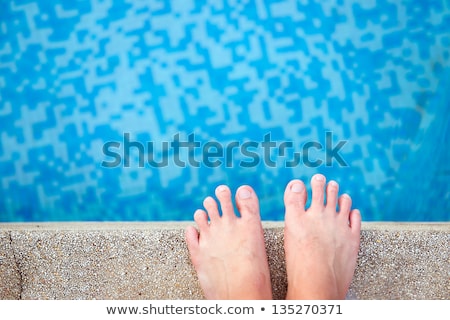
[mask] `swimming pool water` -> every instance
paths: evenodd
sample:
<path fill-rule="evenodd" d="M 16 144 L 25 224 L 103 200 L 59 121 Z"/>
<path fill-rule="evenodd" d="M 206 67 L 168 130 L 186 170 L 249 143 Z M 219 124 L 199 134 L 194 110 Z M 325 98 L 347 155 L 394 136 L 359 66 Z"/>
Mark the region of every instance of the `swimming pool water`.
<path fill-rule="evenodd" d="M 347 0 L 325 1 L 100 1 L 32 1 L 2 1 L 0 7 L 0 222 L 37 221 L 130 221 L 191 220 L 193 212 L 218 184 L 228 184 L 234 191 L 241 183 L 253 186 L 260 197 L 263 220 L 283 220 L 283 189 L 291 178 L 302 178 L 307 184 L 312 175 L 319 172 L 340 183 L 341 191 L 349 193 L 367 221 L 450 221 L 450 154 L 449 150 L 450 84 L 450 1 L 357 1 Z M 196 149 L 174 149 L 180 143 L 195 137 Z M 275 147 L 267 151 L 268 143 L 262 144 L 268 136 Z M 131 150 L 129 158 L 124 157 L 127 148 Z M 168 166 L 154 165 L 168 160 Z M 245 148 L 226 148 L 234 144 Z M 305 145 L 310 147 L 305 159 Z"/>

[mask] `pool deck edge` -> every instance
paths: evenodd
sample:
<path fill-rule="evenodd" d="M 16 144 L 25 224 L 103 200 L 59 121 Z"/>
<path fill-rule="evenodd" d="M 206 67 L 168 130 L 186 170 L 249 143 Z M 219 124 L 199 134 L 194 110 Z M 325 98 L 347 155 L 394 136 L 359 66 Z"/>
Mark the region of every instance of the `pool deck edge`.
<path fill-rule="evenodd" d="M 167 300 L 182 299 L 203 299 L 194 270 L 190 262 L 184 239 L 184 229 L 192 222 L 112 222 L 70 223 L 0 223 L 0 299 L 81 299 L 144 300 L 163 299 Z M 356 272 L 348 295 L 348 299 L 450 299 L 449 256 L 450 223 L 394 223 L 364 222 L 361 234 L 361 244 Z M 283 244 L 283 223 L 264 221 L 264 228 L 273 288 L 275 299 L 283 299 L 286 292 L 286 277 Z"/>

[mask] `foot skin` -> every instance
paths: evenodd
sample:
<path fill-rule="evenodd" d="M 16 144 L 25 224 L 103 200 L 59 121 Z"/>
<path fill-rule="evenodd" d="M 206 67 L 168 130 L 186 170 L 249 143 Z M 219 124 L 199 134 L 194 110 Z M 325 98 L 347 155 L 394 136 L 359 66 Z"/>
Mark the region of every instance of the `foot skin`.
<path fill-rule="evenodd" d="M 220 300 L 228 299 L 237 300 L 249 299 L 253 300 L 260 299 L 268 300 L 272 298 L 272 294 L 269 269 L 259 208 L 259 201 L 253 189 L 248 186 L 243 186 L 237 190 L 236 203 L 241 217 L 236 216 L 233 208 L 230 189 L 225 186 L 221 186 L 216 189 L 216 196 L 220 203 L 222 215 L 220 215 L 218 205 L 214 199 L 210 197 L 206 198 L 203 204 L 206 210 L 197 210 L 194 216 L 199 231 L 193 227 L 188 227 L 186 231 L 186 239 L 192 263 L 196 271 L 204 294 L 207 299 Z"/>
<path fill-rule="evenodd" d="M 311 207 L 305 210 L 305 205 L 307 198 L 306 188 L 302 181 L 296 180 L 289 182 L 285 192 L 285 248 L 288 283 L 287 299 L 301 300 L 299 299 L 318 300 L 327 299 L 336 300 L 345 298 L 353 277 L 356 266 L 360 242 L 361 216 L 359 210 L 351 210 L 351 197 L 345 194 L 338 198 L 338 184 L 334 181 L 330 181 L 327 186 L 325 177 L 321 175 L 314 175 L 311 181 L 312 193 Z M 324 191 L 326 186 L 326 204 L 324 204 Z M 339 212 L 335 209 L 339 206 Z"/>

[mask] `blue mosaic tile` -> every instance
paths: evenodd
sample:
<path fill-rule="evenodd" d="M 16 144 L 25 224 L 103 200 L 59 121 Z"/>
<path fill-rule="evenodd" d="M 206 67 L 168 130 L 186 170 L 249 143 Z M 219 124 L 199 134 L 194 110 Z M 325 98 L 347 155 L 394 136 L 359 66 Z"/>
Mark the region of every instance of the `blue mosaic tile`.
<path fill-rule="evenodd" d="M 307 182 L 314 173 L 320 172 L 340 183 L 342 192 L 349 192 L 366 221 L 450 221 L 450 153 L 448 149 L 450 104 L 450 0 L 321 1 L 317 0 L 285 1 L 251 0 L 197 1 L 124 1 L 100 0 L 64 1 L 25 0 L 0 2 L 0 222 L 25 221 L 130 221 L 191 220 L 194 212 L 218 184 L 227 183 L 234 190 L 241 184 L 253 185 L 261 200 L 264 220 L 282 220 L 284 213 L 282 200 L 285 186 L 291 178 L 300 178 Z M 269 159 L 275 166 L 260 162 L 248 168 L 253 156 L 265 157 L 261 148 L 248 149 L 246 155 L 233 150 L 221 166 L 191 165 L 188 160 L 202 160 L 202 149 L 165 152 L 163 142 L 171 143 L 177 134 L 184 139 L 193 133 L 199 145 L 255 142 L 261 144 L 268 133 L 278 146 L 286 142 L 293 146 L 288 151 L 272 150 Z M 288 162 L 309 143 L 326 147 L 328 131 L 335 142 L 347 141 L 339 152 L 346 165 L 334 160 L 326 166 L 326 150 L 313 147 L 310 162 L 325 160 L 321 166 L 306 166 L 304 162 L 290 167 Z M 113 150 L 123 155 L 125 134 L 143 146 L 144 155 L 138 156 L 139 147 L 131 147 L 128 168 L 122 156 L 119 167 L 111 168 L 101 165 L 112 160 L 105 152 L 104 146 L 114 141 L 121 145 Z M 148 164 L 148 151 L 155 161 L 169 160 L 168 166 L 160 168 Z M 176 157 L 187 162 L 185 166 L 176 165 Z"/>

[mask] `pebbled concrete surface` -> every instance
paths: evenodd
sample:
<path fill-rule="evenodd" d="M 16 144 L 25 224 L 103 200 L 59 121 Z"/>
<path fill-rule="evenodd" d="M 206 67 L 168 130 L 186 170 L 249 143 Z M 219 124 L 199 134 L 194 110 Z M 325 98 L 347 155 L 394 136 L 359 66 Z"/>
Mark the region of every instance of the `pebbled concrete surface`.
<path fill-rule="evenodd" d="M 406 299 L 450 299 L 450 259 L 449 255 L 450 233 L 450 224 L 436 225 L 390 224 L 383 225 L 373 224 L 363 229 L 358 264 L 349 294 L 357 299 L 389 299 L 393 300 Z"/>
<path fill-rule="evenodd" d="M 0 299 L 111 299 L 115 300 L 154 299 L 176 300 L 181 299 L 203 299 L 194 269 L 190 263 L 184 237 L 184 230 L 188 223 L 65 223 L 43 224 L 0 224 Z M 450 265 L 449 254 L 450 224 L 410 224 L 364 223 L 361 238 L 361 246 L 356 273 L 349 294 L 348 299 L 450 299 Z M 265 233 L 275 299 L 283 299 L 286 292 L 286 277 L 283 244 L 283 223 L 264 222 Z"/>
<path fill-rule="evenodd" d="M 20 299 L 21 289 L 21 277 L 18 266 L 16 262 L 13 250 L 11 243 L 10 233 L 8 231 L 4 231 L 0 229 L 0 298 L 5 299 L 13 300 L 14 299 Z"/>

